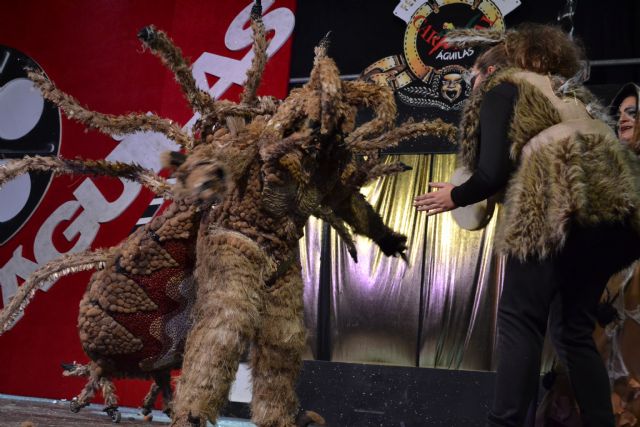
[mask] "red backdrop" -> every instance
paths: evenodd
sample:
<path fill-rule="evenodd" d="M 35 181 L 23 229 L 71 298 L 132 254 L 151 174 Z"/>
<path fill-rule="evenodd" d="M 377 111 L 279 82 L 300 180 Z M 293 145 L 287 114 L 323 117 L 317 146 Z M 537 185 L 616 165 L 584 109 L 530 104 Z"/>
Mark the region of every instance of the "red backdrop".
<path fill-rule="evenodd" d="M 170 73 L 150 53 L 143 53 L 136 36 L 139 29 L 150 23 L 166 31 L 183 50 L 184 54 L 207 71 L 206 81 L 210 87 L 220 82 L 220 70 L 215 69 L 223 57 L 239 61 L 251 50 L 246 41 L 248 24 L 242 17 L 248 16 L 249 0 L 155 0 L 133 1 L 95 0 L 79 2 L 52 2 L 45 0 L 26 0 L 19 2 L 8 2 L 2 5 L 3 23 L 0 27 L 0 44 L 21 51 L 35 60 L 58 86 L 94 110 L 118 114 L 134 111 L 151 111 L 184 124 L 193 116 Z M 150 192 L 129 187 L 129 199 L 122 201 L 124 184 L 118 180 L 81 177 L 61 177 L 53 180 L 41 202 L 25 225 L 6 243 L 0 247 L 0 283 L 4 297 L 11 293 L 11 280 L 23 281 L 26 274 L 21 269 L 31 270 L 45 262 L 47 251 L 37 259 L 34 243 L 40 230 L 39 246 L 44 240 L 60 253 L 81 249 L 88 244 L 93 248 L 115 245 L 128 234 L 154 197 Z M 88 359 L 81 349 L 76 328 L 78 306 L 90 272 L 65 277 L 45 292 L 39 291 L 23 317 L 12 329 L 0 337 L 0 393 L 53 398 L 70 398 L 78 394 L 84 384 L 84 379 L 62 377 L 60 363 L 75 361 L 86 363 Z M 286 96 L 289 74 L 290 48 L 295 0 L 263 0 L 265 23 L 273 38 L 271 49 L 275 52 L 268 63 L 260 93 L 281 97 Z M 63 118 L 60 154 L 66 157 L 106 158 L 120 144 L 113 139 L 93 132 L 86 132 L 82 126 Z M 93 226 L 97 234 L 81 229 L 70 233 L 75 221 L 87 211 L 113 201 L 118 207 L 108 219 L 99 219 Z M 115 382 L 122 405 L 139 405 L 148 388 L 148 382 L 126 380 Z M 81 205 L 73 193 L 82 185 L 92 188 L 99 203 L 92 207 Z M 143 162 L 150 153 L 130 147 L 138 140 L 133 139 L 124 155 L 134 161 Z M 233 71 L 236 82 L 242 81 L 242 67 L 239 62 L 229 62 L 222 67 L 222 73 Z M 223 94 L 224 98 L 236 99 L 242 87 L 233 83 Z M 213 91 L 218 94 L 228 85 L 218 84 Z M 240 22 L 232 23 L 244 11 Z M 53 221 L 52 229 L 42 226 Z M 203 82 L 204 73 L 195 76 Z"/>

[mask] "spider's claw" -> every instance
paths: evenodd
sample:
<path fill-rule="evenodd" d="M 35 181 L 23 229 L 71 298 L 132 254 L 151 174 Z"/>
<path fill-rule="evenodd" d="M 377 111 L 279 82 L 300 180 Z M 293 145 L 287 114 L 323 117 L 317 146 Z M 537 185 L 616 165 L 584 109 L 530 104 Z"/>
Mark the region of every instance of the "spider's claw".
<path fill-rule="evenodd" d="M 325 35 L 321 40 L 319 44 L 319 47 L 325 50 L 325 51 L 328 50 L 331 42 L 331 35 L 332 31 L 328 31 Z"/>
<path fill-rule="evenodd" d="M 36 63 L 30 58 L 18 58 L 17 61 L 20 65 L 22 65 L 23 70 L 28 73 L 31 72 L 38 72 L 38 67 Z"/>
<path fill-rule="evenodd" d="M 255 0 L 255 2 L 251 10 L 251 19 L 254 20 L 261 17 L 262 15 L 262 7 L 261 0 Z"/>
<path fill-rule="evenodd" d="M 156 38 L 157 32 L 156 28 L 152 25 L 150 25 L 143 28 L 138 32 L 137 36 L 140 40 L 146 44 L 151 44 Z"/>

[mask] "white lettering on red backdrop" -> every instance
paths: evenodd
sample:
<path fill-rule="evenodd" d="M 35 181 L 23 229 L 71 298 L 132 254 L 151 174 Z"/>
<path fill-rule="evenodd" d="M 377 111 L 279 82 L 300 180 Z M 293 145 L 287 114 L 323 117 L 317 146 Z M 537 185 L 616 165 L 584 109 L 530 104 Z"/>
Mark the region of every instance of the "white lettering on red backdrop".
<path fill-rule="evenodd" d="M 90 178 L 85 178 L 73 193 L 75 199 L 63 203 L 41 224 L 33 243 L 34 261 L 23 256 L 24 249 L 21 244 L 14 251 L 11 258 L 0 268 L 0 285 L 4 305 L 17 292 L 19 278 L 25 279 L 39 267 L 50 261 L 63 255 L 55 246 L 52 238 L 54 230 L 60 223 L 74 219 L 63 231 L 64 237 L 70 242 L 78 238 L 72 248 L 64 253 L 78 252 L 88 249 L 96 237 L 101 225 L 113 220 L 121 215 L 137 197 L 141 189 L 140 184 L 121 179 L 123 188 L 118 198 L 110 203 Z M 199 87 L 207 91 L 218 100 L 233 84 L 243 85 L 246 72 L 253 58 L 253 52 L 250 50 L 239 60 L 209 52 L 205 52 L 194 62 L 192 72 Z M 159 171 L 161 167 L 159 159 L 161 152 L 176 149 L 176 145 L 161 134 L 149 132 L 124 135 L 117 147 L 105 158 L 130 163 L 138 163 L 144 167 Z M 271 57 L 282 47 L 292 34 L 295 21 L 293 12 L 285 6 L 269 11 L 275 0 L 263 0 L 263 10 L 267 11 L 263 18 L 267 32 L 271 31 L 273 35 L 266 53 Z M 247 24 L 253 3 L 249 3 L 230 24 L 225 35 L 225 44 L 228 49 L 235 51 L 245 49 L 251 45 L 251 30 Z M 218 77 L 216 83 L 210 87 L 207 82 L 206 74 Z M 184 127 L 189 129 L 198 118 L 196 113 Z M 55 282 L 48 285 L 44 290 L 49 290 Z"/>
<path fill-rule="evenodd" d="M 249 50 L 240 61 L 235 59 L 213 53 L 205 52 L 193 63 L 192 71 L 197 84 L 200 89 L 207 90 L 216 99 L 220 98 L 232 84 L 244 85 L 246 73 L 254 56 L 253 50 Z M 267 55 L 271 58 L 284 44 L 292 34 L 295 22 L 294 14 L 287 8 L 281 7 L 264 14 L 263 21 L 267 33 L 274 31 L 273 37 L 270 41 L 267 50 Z M 245 49 L 252 45 L 252 33 L 250 28 L 245 25 L 249 21 L 252 2 L 239 13 L 229 26 L 225 35 L 225 45 L 229 50 L 236 51 Z M 210 88 L 207 81 L 207 74 L 218 77 L 218 81 Z M 186 125 L 190 129 L 200 116 L 197 112 Z M 262 2 L 264 11 L 274 4 L 275 0 L 266 0 Z"/>

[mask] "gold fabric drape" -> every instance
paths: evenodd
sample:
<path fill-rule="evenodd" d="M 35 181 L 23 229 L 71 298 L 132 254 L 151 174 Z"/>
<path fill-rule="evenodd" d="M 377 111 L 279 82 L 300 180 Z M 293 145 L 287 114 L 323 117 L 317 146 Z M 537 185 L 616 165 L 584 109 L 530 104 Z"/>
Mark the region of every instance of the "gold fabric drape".
<path fill-rule="evenodd" d="M 359 262 L 355 264 L 336 235 L 332 233 L 331 243 L 332 253 L 332 310 L 331 325 L 332 361 L 353 361 L 415 366 L 419 325 L 420 287 L 424 254 L 423 246 L 426 227 L 424 215 L 418 214 L 412 206 L 413 196 L 425 191 L 431 160 L 430 156 L 393 156 L 388 160 L 399 160 L 412 167 L 412 171 L 380 179 L 364 189 L 363 193 L 367 199 L 382 216 L 386 224 L 408 237 L 408 264 L 398 258 L 385 257 L 368 238 L 358 237 L 356 241 Z"/>
<path fill-rule="evenodd" d="M 497 303 L 502 280 L 502 260 L 493 254 L 493 243 L 497 215 L 497 209 L 487 228 L 476 231 L 467 231 L 457 226 L 450 213 L 429 218 L 425 240 L 424 310 L 421 314 L 423 322 L 423 331 L 421 335 L 419 366 L 485 370 L 492 368 Z M 455 167 L 455 156 L 435 156 L 429 181 L 448 181 Z"/>
<path fill-rule="evenodd" d="M 302 276 L 304 284 L 304 320 L 308 331 L 307 346 L 307 353 L 304 355 L 305 359 L 314 359 L 317 352 L 316 346 L 317 338 L 318 299 L 320 279 L 320 263 L 322 227 L 322 221 L 315 218 L 311 217 L 305 228 L 304 237 L 301 239 L 299 248 L 300 260 L 302 268 Z"/>
<path fill-rule="evenodd" d="M 380 179 L 362 190 L 364 195 L 393 229 L 408 236 L 408 264 L 398 258 L 387 258 L 367 238 L 356 237 L 359 263 L 354 263 L 335 233 L 331 232 L 331 361 L 374 363 L 414 366 L 487 370 L 492 368 L 496 309 L 502 273 L 502 264 L 492 253 L 495 218 L 485 230 L 471 232 L 460 229 L 448 213 L 429 218 L 412 207 L 414 196 L 426 192 L 429 181 L 447 181 L 454 168 L 455 155 L 390 155 L 388 161 L 401 161 L 412 167 L 411 171 Z M 305 318 L 311 334 L 310 344 L 314 353 L 322 223 L 313 219 L 307 225 L 305 238 L 301 241 L 301 258 L 305 283 Z"/>

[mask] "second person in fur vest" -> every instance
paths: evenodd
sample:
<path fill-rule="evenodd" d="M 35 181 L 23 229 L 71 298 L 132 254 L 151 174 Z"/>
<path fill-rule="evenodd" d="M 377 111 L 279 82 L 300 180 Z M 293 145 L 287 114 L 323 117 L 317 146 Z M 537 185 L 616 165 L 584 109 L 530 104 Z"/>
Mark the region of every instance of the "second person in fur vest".
<path fill-rule="evenodd" d="M 440 190 L 417 196 L 414 204 L 418 210 L 433 215 L 477 202 L 503 192 L 503 208 L 499 219 L 496 246 L 506 257 L 505 275 L 498 313 L 497 374 L 494 401 L 487 420 L 488 426 L 522 426 L 528 408 L 537 390 L 543 341 L 548 325 L 553 344 L 567 366 L 585 426 L 614 427 L 607 373 L 592 338 L 597 303 L 610 276 L 640 256 L 640 162 L 630 150 L 619 143 L 610 127 L 596 117 L 597 107 L 592 96 L 572 78 L 581 70 L 581 49 L 558 28 L 534 24 L 528 24 L 501 35 L 492 34 L 494 46 L 479 58 L 474 69 L 474 91 L 463 113 L 459 161 L 473 173 L 469 180 L 457 187 L 447 183 L 431 183 Z M 450 43 L 468 44 L 470 38 L 449 34 Z"/>

